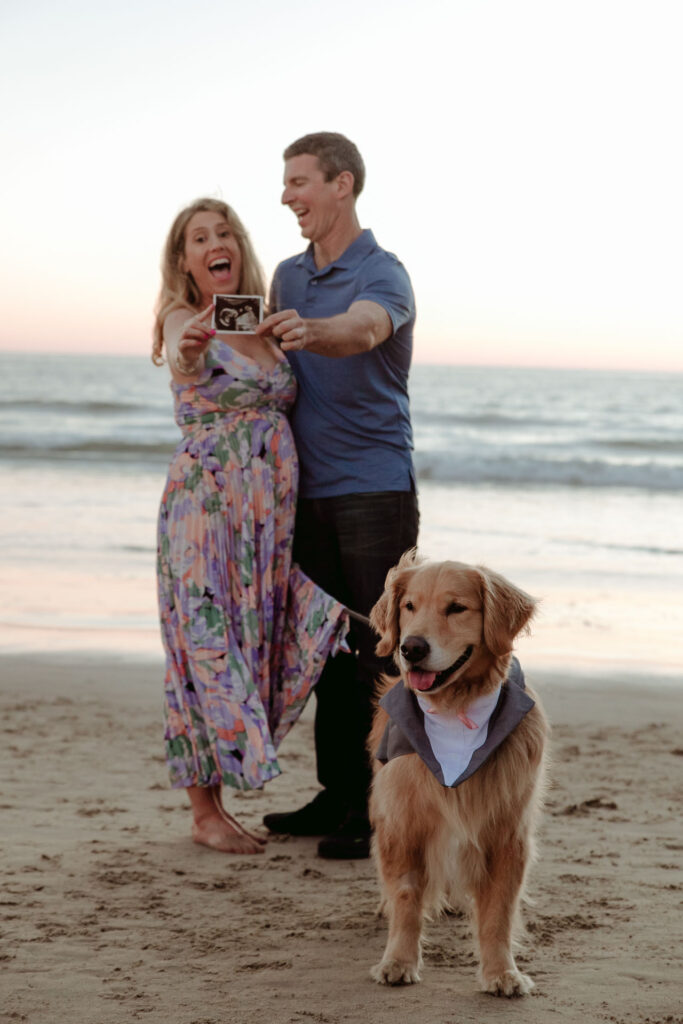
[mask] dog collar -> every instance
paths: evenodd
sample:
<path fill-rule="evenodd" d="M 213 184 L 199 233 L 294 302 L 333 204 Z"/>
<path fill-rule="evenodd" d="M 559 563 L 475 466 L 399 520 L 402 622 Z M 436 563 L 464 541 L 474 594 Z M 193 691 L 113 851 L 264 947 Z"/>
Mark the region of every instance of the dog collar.
<path fill-rule="evenodd" d="M 476 772 L 519 724 L 535 703 L 526 692 L 523 672 L 517 659 L 513 656 L 506 680 L 501 687 L 494 707 L 487 706 L 486 698 L 478 700 L 467 709 L 467 718 L 471 712 L 478 729 L 472 730 L 460 718 L 461 732 L 456 728 L 451 731 L 455 741 L 449 743 L 449 751 L 445 750 L 443 738 L 439 738 L 440 728 L 425 723 L 425 714 L 414 693 L 400 681 L 380 699 L 379 704 L 388 714 L 390 718 L 375 756 L 383 765 L 397 756 L 417 753 L 442 786 L 454 789 Z M 475 710 L 481 701 L 479 721 Z"/>

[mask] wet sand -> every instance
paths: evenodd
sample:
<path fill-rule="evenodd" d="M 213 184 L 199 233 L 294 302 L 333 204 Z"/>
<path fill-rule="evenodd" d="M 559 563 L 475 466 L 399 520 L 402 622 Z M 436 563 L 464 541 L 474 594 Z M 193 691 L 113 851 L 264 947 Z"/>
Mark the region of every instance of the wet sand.
<path fill-rule="evenodd" d="M 553 724 L 551 786 L 540 832 L 540 859 L 531 873 L 525 947 L 518 960 L 538 984 L 534 995 L 512 1002 L 477 993 L 471 932 L 466 918 L 449 915 L 429 925 L 422 985 L 385 989 L 369 979 L 369 967 L 381 957 L 387 925 L 375 915 L 378 889 L 371 861 L 327 862 L 317 858 L 315 839 L 271 839 L 263 856 L 226 856 L 192 844 L 187 798 L 168 787 L 161 741 L 161 661 L 134 661 L 91 651 L 77 654 L 4 656 L 0 662 L 2 859 L 0 1021 L 36 1024 L 118 1024 L 137 1020 L 163 1024 L 396 1024 L 600 1022 L 619 1024 L 681 1024 L 681 965 L 683 717 L 679 680 L 528 669 L 529 682 L 538 690 Z M 265 811 L 292 809 L 312 796 L 316 788 L 310 706 L 280 751 L 283 775 L 262 792 L 232 797 L 228 806 L 248 825 L 257 827 Z"/>

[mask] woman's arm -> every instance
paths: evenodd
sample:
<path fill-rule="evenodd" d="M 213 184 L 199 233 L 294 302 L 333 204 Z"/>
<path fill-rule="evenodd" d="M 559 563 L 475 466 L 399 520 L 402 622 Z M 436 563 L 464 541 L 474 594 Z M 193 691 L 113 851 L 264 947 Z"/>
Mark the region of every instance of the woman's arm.
<path fill-rule="evenodd" d="M 215 332 L 210 326 L 211 317 L 214 307 L 212 303 L 198 314 L 192 314 L 188 308 L 175 309 L 164 320 L 163 333 L 169 368 L 174 380 L 182 384 L 189 384 L 200 375 L 204 368 L 206 351 Z"/>

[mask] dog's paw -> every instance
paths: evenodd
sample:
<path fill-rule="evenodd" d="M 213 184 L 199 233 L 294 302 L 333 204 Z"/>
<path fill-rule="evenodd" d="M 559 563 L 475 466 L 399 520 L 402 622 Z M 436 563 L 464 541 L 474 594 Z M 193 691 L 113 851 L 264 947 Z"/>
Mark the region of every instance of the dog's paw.
<path fill-rule="evenodd" d="M 392 958 L 383 960 L 369 971 L 373 979 L 380 984 L 395 985 L 420 983 L 419 964 L 402 962 Z"/>
<path fill-rule="evenodd" d="M 494 977 L 487 977 L 480 973 L 479 979 L 481 991 L 500 996 L 512 997 L 525 995 L 532 991 L 535 986 L 533 981 L 528 975 L 524 974 L 515 967 L 513 969 L 507 970 Z"/>

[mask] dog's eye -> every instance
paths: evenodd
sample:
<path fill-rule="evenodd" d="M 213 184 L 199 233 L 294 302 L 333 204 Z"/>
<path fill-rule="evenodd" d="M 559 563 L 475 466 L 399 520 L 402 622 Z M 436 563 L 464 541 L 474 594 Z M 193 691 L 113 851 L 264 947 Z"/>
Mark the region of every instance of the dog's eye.
<path fill-rule="evenodd" d="M 463 605 L 456 602 L 451 602 L 448 606 L 446 610 L 446 615 L 459 614 L 467 610 L 466 606 Z"/>
<path fill-rule="evenodd" d="M 414 609 L 413 603 L 410 601 L 406 601 L 404 605 L 404 608 L 409 611 L 413 611 Z"/>

